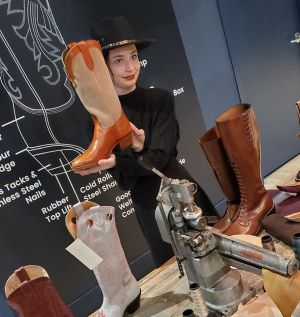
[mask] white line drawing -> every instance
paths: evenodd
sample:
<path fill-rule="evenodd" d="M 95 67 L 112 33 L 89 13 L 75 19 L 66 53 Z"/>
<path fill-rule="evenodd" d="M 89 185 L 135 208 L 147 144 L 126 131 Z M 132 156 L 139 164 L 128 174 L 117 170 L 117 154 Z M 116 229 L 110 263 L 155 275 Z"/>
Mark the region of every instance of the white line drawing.
<path fill-rule="evenodd" d="M 31 109 L 22 103 L 22 94 L 16 82 L 9 73 L 6 66 L 0 59 L 0 82 L 8 94 L 12 102 L 15 119 L 2 125 L 2 127 L 14 122 L 16 125 L 23 140 L 26 145 L 26 150 L 39 162 L 41 166 L 44 166 L 42 162 L 37 158 L 40 155 L 44 156 L 50 153 L 59 152 L 65 159 L 67 163 L 65 164 L 69 165 L 69 161 L 65 155 L 64 151 L 75 151 L 77 155 L 85 151 L 84 149 L 78 146 L 69 144 L 60 143 L 55 136 L 50 126 L 47 112 L 41 99 L 34 89 L 17 58 L 3 35 L 2 31 L 0 31 L 0 40 L 3 41 L 15 63 L 20 71 L 24 80 L 32 92 L 39 105 L 41 106 L 41 111 L 28 111 L 26 110 Z M 52 139 L 53 143 L 34 146 L 30 146 L 23 134 L 19 124 L 26 116 L 18 117 L 16 110 L 16 106 L 28 112 L 32 115 L 39 115 L 42 111 L 46 127 L 50 137 Z M 45 169 L 52 175 L 56 175 L 58 170 L 60 170 L 60 166 L 51 167 L 47 164 L 48 168 Z M 68 165 L 66 172 L 70 169 Z"/>
<path fill-rule="evenodd" d="M 65 170 L 65 173 L 71 186 L 76 197 L 78 201 L 79 203 L 80 201 L 80 200 L 72 183 L 67 172 Z M 65 167 L 62 161 L 61 160 L 61 164 L 63 168 L 64 170 L 65 168 Z"/>
<path fill-rule="evenodd" d="M 61 51 L 57 46 L 52 43 L 55 41 L 65 46 L 64 41 L 55 21 L 49 5 L 48 1 L 41 1 L 23 0 L 23 6 L 19 9 L 12 9 L 11 1 L 4 1 L 3 4 L 8 4 L 7 15 L 16 14 L 22 15 L 22 22 L 18 26 L 12 26 L 17 36 L 25 42 L 26 46 L 32 53 L 37 66 L 38 72 L 46 70 L 47 75 L 41 77 L 50 85 L 56 85 L 60 80 L 60 72 L 57 65 L 60 61 Z"/>
<path fill-rule="evenodd" d="M 79 146 L 71 144 L 59 142 L 49 122 L 49 115 L 55 114 L 64 111 L 73 105 L 75 101 L 75 93 L 66 76 L 62 69 L 61 54 L 66 45 L 55 21 L 48 0 L 24 0 L 17 3 L 10 0 L 0 0 L 0 8 L 6 9 L 6 16 L 17 15 L 21 22 L 17 25 L 10 25 L 17 38 L 24 43 L 24 49 L 29 50 L 32 55 L 32 63 L 44 83 L 50 86 L 57 86 L 58 90 L 62 88 L 68 90 L 69 98 L 62 103 L 57 105 L 49 105 L 45 106 L 41 96 L 30 79 L 30 75 L 25 70 L 10 44 L 2 30 L 0 28 L 0 46 L 6 50 L 17 70 L 18 76 L 12 76 L 4 61 L 0 59 L 0 81 L 11 100 L 15 119 L 9 122 L 2 124 L 2 128 L 12 123 L 16 125 L 19 132 L 25 144 L 25 149 L 18 152 L 20 153 L 26 150 L 42 167 L 39 171 L 45 169 L 50 175 L 55 176 L 62 191 L 64 191 L 57 177 L 62 174 L 67 175 L 70 171 L 70 156 L 74 157 L 84 152 L 83 148 Z M 35 145 L 30 144 L 30 140 L 26 139 L 21 126 L 22 120 L 26 120 L 26 116 L 39 116 L 44 128 L 47 133 L 48 142 L 43 144 Z M 26 93 L 30 92 L 33 102 L 27 104 L 23 101 L 24 95 L 20 87 L 26 87 Z M 18 115 L 22 109 L 24 115 Z M 52 157 L 56 157 L 53 163 Z"/>
<path fill-rule="evenodd" d="M 60 188 L 63 194 L 65 193 L 63 188 L 60 182 L 58 177 L 57 176 L 56 174 L 55 176 L 56 180 L 59 185 Z"/>
<path fill-rule="evenodd" d="M 13 123 L 14 123 L 19 120 L 24 118 L 24 116 L 17 118 L 16 119 L 11 121 L 4 124 L 3 123 L 1 127 L 4 127 Z M 1 64 L 1 60 L 0 62 Z"/>

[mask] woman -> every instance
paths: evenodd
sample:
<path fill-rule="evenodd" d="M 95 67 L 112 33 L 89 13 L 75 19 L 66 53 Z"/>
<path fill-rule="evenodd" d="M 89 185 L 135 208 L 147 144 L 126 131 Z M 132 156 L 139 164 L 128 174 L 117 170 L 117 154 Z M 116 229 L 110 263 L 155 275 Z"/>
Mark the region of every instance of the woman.
<path fill-rule="evenodd" d="M 132 124 L 133 132 L 133 147 L 123 151 L 117 150 L 107 159 L 98 161 L 98 167 L 77 172 L 84 175 L 108 169 L 123 190 L 131 190 L 131 195 L 137 218 L 152 253 L 156 265 L 159 266 L 173 255 L 172 247 L 162 241 L 155 219 L 155 209 L 157 205 L 156 197 L 158 193 L 161 179 L 156 175 L 140 166 L 137 160 L 140 154 L 155 167 L 167 176 L 173 178 L 188 179 L 194 182 L 183 166 L 176 161 L 177 151 L 176 146 L 179 139 L 179 128 L 175 113 L 174 98 L 169 92 L 161 89 L 147 89 L 139 87 L 136 83 L 140 72 L 140 65 L 138 57 L 138 51 L 151 44 L 152 40 L 136 40 L 130 27 L 124 18 L 118 17 L 101 22 L 98 29 L 93 31 L 93 38 L 99 40 L 110 72 L 115 89 L 118 95 L 124 111 L 127 117 Z M 195 197 L 196 204 L 201 207 L 205 215 L 218 215 L 204 191 L 198 185 L 198 191 Z"/>

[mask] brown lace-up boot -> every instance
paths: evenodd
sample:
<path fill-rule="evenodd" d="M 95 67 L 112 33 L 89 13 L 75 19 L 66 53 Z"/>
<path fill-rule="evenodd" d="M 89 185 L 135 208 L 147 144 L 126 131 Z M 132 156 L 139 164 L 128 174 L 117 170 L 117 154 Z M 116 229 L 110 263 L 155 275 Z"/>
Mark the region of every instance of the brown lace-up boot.
<path fill-rule="evenodd" d="M 214 172 L 220 186 L 224 194 L 227 201 L 227 206 L 226 210 L 224 214 L 221 218 L 213 227 L 217 229 L 221 232 L 224 232 L 232 223 L 235 219 L 236 214 L 239 207 L 239 190 L 237 181 L 233 170 L 231 166 L 224 148 L 218 131 L 216 127 L 213 127 L 203 135 L 199 139 L 199 143 L 206 157 Z"/>
<path fill-rule="evenodd" d="M 216 120 L 217 127 L 223 144 L 235 174 L 239 186 L 240 198 L 240 203 L 238 211 L 238 215 L 236 219 L 224 233 L 229 235 L 238 234 L 251 234 L 255 235 L 259 231 L 261 224 L 261 220 L 272 210 L 274 205 L 272 200 L 265 188 L 263 184 L 260 172 L 260 140 L 259 131 L 252 107 L 248 104 L 239 104 L 231 107 L 220 115 Z"/>

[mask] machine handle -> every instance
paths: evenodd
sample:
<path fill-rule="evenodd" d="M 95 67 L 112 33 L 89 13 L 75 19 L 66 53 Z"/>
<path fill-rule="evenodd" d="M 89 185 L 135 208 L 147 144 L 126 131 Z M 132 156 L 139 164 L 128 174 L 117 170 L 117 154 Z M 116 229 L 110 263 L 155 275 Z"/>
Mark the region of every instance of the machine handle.
<path fill-rule="evenodd" d="M 154 173 L 160 177 L 168 183 L 172 182 L 171 181 L 171 179 L 170 179 L 154 167 L 152 163 L 151 163 L 141 155 L 141 156 L 138 157 L 138 160 L 137 160 L 140 165 L 147 170 Z"/>

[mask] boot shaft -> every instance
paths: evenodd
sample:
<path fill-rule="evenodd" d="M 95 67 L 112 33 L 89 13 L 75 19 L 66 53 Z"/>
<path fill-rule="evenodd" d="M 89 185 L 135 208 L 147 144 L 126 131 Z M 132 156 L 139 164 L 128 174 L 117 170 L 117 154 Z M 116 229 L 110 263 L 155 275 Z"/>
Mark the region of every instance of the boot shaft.
<path fill-rule="evenodd" d="M 247 204 L 255 204 L 255 200 L 266 192 L 262 182 L 262 178 L 260 173 L 261 169 L 260 154 L 260 139 L 258 127 L 252 107 L 248 104 L 238 104 L 228 109 L 216 119 L 217 126 L 228 157 L 230 161 L 236 176 L 239 185 L 241 200 L 247 200 Z M 252 206 L 247 207 L 252 208 Z"/>
<path fill-rule="evenodd" d="M 248 104 L 238 104 L 228 109 L 217 118 L 216 122 L 222 141 L 238 182 L 240 193 L 240 204 L 237 212 L 238 216 L 236 219 L 224 233 L 228 235 L 239 234 L 257 234 L 261 225 L 261 221 L 272 209 L 274 205 L 272 200 L 265 188 L 262 181 L 260 170 L 260 138 L 257 124 L 252 107 Z"/>
<path fill-rule="evenodd" d="M 112 300 L 117 303 L 118 298 L 122 298 L 124 290 L 129 285 L 135 280 L 128 265 L 127 260 L 122 247 L 117 230 L 115 220 L 115 208 L 110 206 L 92 206 L 90 202 L 85 202 L 85 208 L 91 206 L 89 209 L 85 210 L 81 203 L 76 204 L 72 209 L 76 211 L 78 218 L 76 225 L 76 235 L 81 240 L 104 260 L 94 269 L 95 275 L 102 290 L 104 297 L 108 300 Z"/>
<path fill-rule="evenodd" d="M 225 111 L 219 116 L 217 117 L 216 122 L 223 144 L 226 144 L 225 149 L 227 150 L 229 142 L 233 142 L 232 147 L 229 149 L 232 151 L 227 151 L 228 157 L 233 158 L 239 156 L 240 152 L 244 153 L 248 153 L 253 156 L 252 159 L 255 159 L 255 163 L 260 163 L 260 137 L 259 130 L 253 109 L 250 104 L 238 104 L 231 107 Z"/>
<path fill-rule="evenodd" d="M 239 202 L 239 190 L 237 181 L 233 170 L 225 150 L 220 136 L 218 131 L 216 127 L 213 127 L 203 135 L 199 139 L 199 143 L 206 157 L 214 172 L 220 186 L 227 200 L 231 202 Z"/>
<path fill-rule="evenodd" d="M 76 43 L 71 43 L 63 54 L 62 57 L 66 72 L 86 110 L 97 118 L 103 128 L 110 128 L 119 118 L 121 114 L 121 105 L 112 82 L 110 75 L 103 56 L 99 42 L 94 40 L 89 40 Z"/>
<path fill-rule="evenodd" d="M 31 280 L 24 268 L 20 268 L 16 273 L 21 283 L 7 298 L 8 303 L 19 313 L 21 317 L 73 317 L 67 306 L 63 302 L 54 287 L 49 278 L 45 276 Z"/>
<path fill-rule="evenodd" d="M 94 40 L 90 40 L 70 44 L 62 56 L 63 61 L 67 74 L 87 111 L 91 114 L 94 122 L 94 132 L 92 140 L 87 150 L 81 155 L 77 157 L 71 162 L 72 170 L 77 171 L 98 166 L 98 161 L 109 158 L 114 147 L 119 145 L 122 149 L 128 147 L 132 144 L 132 130 L 129 122 L 123 111 L 118 97 L 114 88 L 110 74 L 104 60 L 99 42 Z"/>
<path fill-rule="evenodd" d="M 103 261 L 93 270 L 103 294 L 103 302 L 97 316 L 116 317 L 122 317 L 125 311 L 129 313 L 133 313 L 139 308 L 140 302 L 140 288 L 130 270 L 118 236 L 115 220 L 115 211 L 113 207 L 107 206 L 95 206 L 90 202 L 79 203 L 69 210 L 66 216 L 66 222 L 69 232 L 75 237 L 80 239 L 95 252 L 102 257 Z M 77 218 L 76 228 L 71 224 L 72 218 Z"/>

